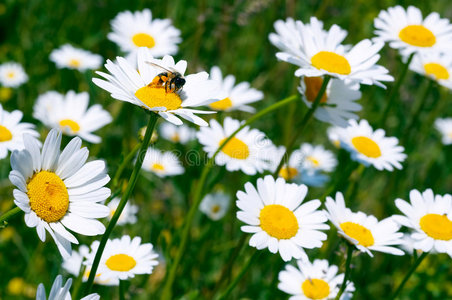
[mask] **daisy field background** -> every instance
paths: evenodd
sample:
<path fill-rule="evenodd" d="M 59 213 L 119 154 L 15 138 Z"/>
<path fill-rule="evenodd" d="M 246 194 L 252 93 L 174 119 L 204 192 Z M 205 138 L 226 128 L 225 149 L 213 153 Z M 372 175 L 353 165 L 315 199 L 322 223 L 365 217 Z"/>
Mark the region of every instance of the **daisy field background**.
<path fill-rule="evenodd" d="M 111 180 L 106 185 L 114 197 L 120 197 L 125 190 L 134 166 L 135 156 L 125 165 L 121 164 L 140 144 L 149 114 L 139 106 L 117 100 L 91 80 L 100 77 L 95 71 L 108 72 L 104 66 L 107 59 L 114 61 L 118 55 L 135 65 L 137 49 L 129 51 L 108 37 L 112 30 L 111 21 L 121 12 L 141 12 L 149 8 L 153 19 L 168 19 L 180 33 L 164 32 L 175 43 L 166 50 L 176 61 L 185 60 L 188 64 L 185 76 L 219 67 L 224 79 L 228 74 L 235 77 L 234 85 L 246 82 L 256 90 L 252 101 L 244 104 L 254 109 L 215 109 L 216 114 L 196 114 L 205 121 L 216 120 L 221 127 L 230 118 L 242 122 L 283 99 L 295 94 L 297 99 L 253 122 L 249 130 L 258 129 L 252 141 L 270 152 L 261 154 L 267 161 L 282 154 L 275 148 L 289 144 L 308 108 L 300 93 L 300 78 L 293 75 L 300 66 L 278 60 L 275 54 L 281 51 L 270 42 L 269 34 L 275 32 L 274 22 L 291 18 L 308 24 L 313 16 L 322 21 L 325 30 L 336 24 L 348 32 L 343 44 L 355 45 L 361 40 L 375 38 L 374 20 L 380 12 L 396 5 L 418 7 L 425 18 L 430 12 L 438 12 L 442 18 L 452 20 L 452 4 L 447 1 L 352 1 L 241 0 L 233 1 L 75 1 L 5 0 L 0 2 L 0 65 L 14 61 L 22 66 L 27 76 L 23 84 L 11 86 L 4 80 L 0 80 L 0 103 L 4 112 L 22 111 L 21 123 L 33 123 L 42 144 L 51 129 L 43 120 L 34 117 L 38 97 L 52 91 L 65 95 L 70 91 L 89 94 L 89 108 L 98 105 L 91 116 L 77 119 L 88 135 L 101 137 L 101 142 L 93 143 L 81 136 L 81 145 L 89 150 L 88 161 L 103 160 Z M 397 198 L 409 201 L 410 191 L 432 189 L 435 195 L 452 194 L 452 146 L 443 141 L 452 139 L 452 125 L 444 125 L 444 134 L 435 127 L 436 119 L 452 117 L 452 94 L 447 85 L 432 84 L 421 74 L 409 70 L 386 119 L 381 121 L 394 82 L 382 82 L 388 89 L 373 85 L 360 85 L 361 97 L 356 102 L 363 108 L 354 110 L 359 120 L 367 120 L 373 130 L 384 129 L 386 137 L 396 137 L 407 158 L 399 162 L 404 168 L 379 169 L 353 160 L 349 147 L 340 146 L 326 133 L 333 125 L 312 118 L 294 144 L 295 154 L 303 156 L 301 144 L 322 145 L 336 160 L 327 167 L 320 165 L 323 160 L 310 153 L 304 165 L 297 170 L 285 168 L 285 180 L 309 187 L 302 204 L 318 198 L 322 204 L 317 210 L 324 210 L 327 196 L 335 197 L 337 191 L 344 194 L 346 207 L 382 219 L 402 214 L 394 202 Z M 248 231 L 242 232 L 241 227 L 250 224 L 238 218 L 237 193 L 257 184 L 259 178 L 273 174 L 279 160 L 263 170 L 245 172 L 236 167 L 234 172 L 216 162 L 204 183 L 202 196 L 210 195 L 195 215 L 189 233 L 189 239 L 172 285 L 172 299 L 216 299 L 233 283 L 251 256 L 252 264 L 226 299 L 288 299 L 291 288 L 279 289 L 279 274 L 290 264 L 295 267 L 303 264 L 293 259 L 288 263 L 264 248 L 255 256 Z M 147 157 L 141 171 L 122 220 L 113 230 L 110 239 L 119 239 L 124 236 L 140 237 L 142 246 L 152 243 L 153 270 L 140 272 L 125 282 L 126 299 L 159 299 L 168 280 L 168 274 L 180 245 L 187 213 L 191 208 L 204 167 L 211 155 L 201 142 L 199 126 L 182 118 L 184 130 L 161 127 L 167 121 L 160 117 L 150 146 L 160 151 L 171 152 L 165 159 Z M 42 282 L 48 292 L 58 274 L 73 279 L 71 291 L 79 290 L 78 299 L 86 296 L 82 279 L 62 267 L 63 258 L 49 235 L 43 244 L 33 228 L 26 226 L 21 212 L 0 225 L 0 299 L 35 299 L 38 285 Z M 418 256 L 413 256 L 412 242 L 408 239 L 397 247 L 409 253 L 400 256 L 374 251 L 372 257 L 355 249 L 349 279 L 355 288 L 347 289 L 353 299 L 386 299 L 403 279 Z M 452 299 L 452 258 L 444 253 L 428 255 L 407 283 L 399 299 Z M 338 267 L 338 274 L 344 274 L 347 243 L 329 221 L 329 229 L 321 228 L 327 236 L 321 247 L 305 249 L 311 263 L 321 258 Z M 14 207 L 13 185 L 9 179 L 11 148 L 6 157 L 0 160 L 0 216 Z M 86 59 L 87 69 L 82 68 L 83 58 L 62 68 L 51 59 L 51 52 L 67 44 L 97 55 Z M 397 81 L 407 58 L 387 44 L 381 49 L 379 62 Z M 48 121 L 63 130 L 61 150 L 72 140 L 77 127 L 56 117 Z M 92 290 L 103 299 L 119 299 L 118 286 L 97 283 Z M 89 247 L 102 236 L 75 235 L 80 245 Z M 111 208 L 110 217 L 97 219 L 106 226 L 117 208 Z M 207 103 L 193 109 L 213 111 Z M 72 114 L 69 107 L 64 116 L 65 121 Z M 154 56 L 162 59 L 165 48 Z M 419 100 L 425 94 L 426 101 L 419 107 Z M 403 226 L 399 232 L 412 232 Z M 221 92 L 216 99 L 227 98 Z M 81 248 L 72 244 L 73 252 Z M 48 109 L 47 114 L 59 113 Z"/>

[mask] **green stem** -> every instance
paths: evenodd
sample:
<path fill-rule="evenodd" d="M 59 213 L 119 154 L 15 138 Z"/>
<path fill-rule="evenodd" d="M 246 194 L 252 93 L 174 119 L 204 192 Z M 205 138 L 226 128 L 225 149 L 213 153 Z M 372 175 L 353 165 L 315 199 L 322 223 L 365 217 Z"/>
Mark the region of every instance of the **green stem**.
<path fill-rule="evenodd" d="M 275 177 L 277 177 L 282 167 L 287 161 L 292 151 L 293 146 L 298 138 L 303 132 L 314 113 L 320 104 L 322 98 L 326 91 L 329 82 L 331 78 L 330 76 L 325 76 L 320 89 L 311 107 L 304 116 L 301 122 L 298 126 L 297 130 L 290 141 L 287 146 L 284 154 L 280 162 L 273 175 Z"/>
<path fill-rule="evenodd" d="M 119 218 L 124 208 L 128 201 L 137 181 L 139 173 L 141 169 L 144 157 L 150 142 L 151 137 L 158 119 L 158 113 L 150 112 L 149 122 L 148 122 L 146 131 L 145 136 L 141 144 L 140 150 L 137 157 L 134 168 L 130 177 L 128 184 L 124 193 L 112 218 L 109 223 L 107 228 L 105 232 L 102 236 L 90 273 L 85 290 L 85 294 L 90 294 L 91 290 L 100 260 L 104 249 L 109 237 Z"/>
<path fill-rule="evenodd" d="M 11 209 L 2 215 L 0 217 L 0 226 L 4 224 L 2 223 L 7 221 L 6 220 L 22 211 L 19 207 L 14 207 L 16 208 Z"/>
<path fill-rule="evenodd" d="M 404 286 L 410 277 L 415 271 L 420 264 L 424 259 L 427 256 L 428 252 L 423 252 L 421 256 L 418 257 L 418 258 L 414 263 L 407 274 L 406 274 L 404 278 L 396 290 L 393 295 L 390 299 L 396 299 L 402 290 Z"/>
<path fill-rule="evenodd" d="M 349 185 L 345 194 L 345 200 L 346 198 L 349 202 L 349 203 L 348 207 L 352 207 L 350 206 L 353 202 L 352 198 L 354 198 L 355 192 L 361 179 L 363 173 L 366 168 L 365 164 L 360 163 L 356 169 L 355 172 L 352 172 L 351 177 L 352 182 Z"/>
<path fill-rule="evenodd" d="M 85 273 L 86 267 L 86 266 L 82 264 L 80 268 L 79 273 L 73 285 L 72 292 L 72 297 L 75 299 L 80 299 L 79 295 L 81 286 L 83 281 L 83 277 Z"/>
<path fill-rule="evenodd" d="M 120 280 L 119 285 L 119 299 L 121 300 L 125 300 L 125 293 L 126 289 L 125 285 L 126 281 L 124 280 Z"/>
<path fill-rule="evenodd" d="M 345 271 L 344 278 L 339 291 L 335 298 L 335 300 L 339 300 L 345 290 L 347 285 L 347 281 L 350 275 L 351 265 L 351 261 L 353 253 L 354 245 L 351 245 L 353 244 L 347 242 L 347 251 L 346 266 L 345 264 L 346 269 Z"/>
<path fill-rule="evenodd" d="M 172 299 L 172 288 L 176 275 L 177 269 L 184 254 L 187 243 L 192 222 L 202 199 L 202 193 L 208 173 L 213 166 L 215 158 L 224 146 L 240 131 L 245 127 L 257 120 L 263 116 L 298 99 L 297 95 L 292 95 L 264 109 L 250 118 L 245 122 L 227 138 L 222 143 L 212 157 L 208 160 L 203 169 L 198 183 L 196 186 L 193 198 L 194 200 L 186 217 L 181 233 L 181 239 L 178 250 L 169 270 L 167 278 L 161 294 L 161 299 L 168 300 Z"/>
<path fill-rule="evenodd" d="M 220 296 L 215 299 L 217 300 L 221 300 L 228 299 L 229 295 L 242 278 L 248 270 L 252 264 L 253 262 L 258 256 L 258 255 L 262 252 L 254 248 L 254 251 L 251 256 L 242 268 L 239 273 L 234 279 Z"/>
<path fill-rule="evenodd" d="M 400 87 L 402 84 L 405 78 L 410 64 L 413 58 L 415 53 L 412 53 L 408 58 L 407 63 L 403 64 L 402 69 L 400 75 L 391 90 L 387 100 L 386 101 L 386 105 L 383 112 L 382 117 L 379 122 L 379 126 L 380 128 L 384 127 L 384 125 L 388 116 L 390 110 L 395 99 L 399 92 Z"/>
<path fill-rule="evenodd" d="M 116 189 L 119 182 L 119 180 L 123 171 L 128 163 L 135 157 L 138 150 L 140 149 L 141 145 L 138 143 L 130 152 L 124 159 L 123 161 L 118 168 L 112 181 L 112 190 L 114 190 Z"/>

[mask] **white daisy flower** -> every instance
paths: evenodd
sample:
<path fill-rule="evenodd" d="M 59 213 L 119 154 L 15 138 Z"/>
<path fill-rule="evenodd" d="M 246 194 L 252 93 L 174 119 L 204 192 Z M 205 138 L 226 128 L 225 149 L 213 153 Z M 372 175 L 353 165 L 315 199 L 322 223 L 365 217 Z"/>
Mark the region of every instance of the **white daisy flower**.
<path fill-rule="evenodd" d="M 53 129 L 48 135 L 41 152 L 38 142 L 28 134 L 24 135 L 24 141 L 25 149 L 21 151 L 14 151 L 11 156 L 11 164 L 12 170 L 9 175 L 9 179 L 18 188 L 13 191 L 15 204 L 25 212 L 25 222 L 28 227 L 35 227 L 39 237 L 44 243 L 47 230 L 54 240 L 63 257 L 69 257 L 71 253 L 71 243 L 79 242 L 69 230 L 83 235 L 92 236 L 103 234 L 105 230 L 104 224 L 95 219 L 106 217 L 109 213 L 109 208 L 99 203 L 110 197 L 110 189 L 103 187 L 111 180 L 105 172 L 105 163 L 100 160 L 86 162 L 89 152 L 86 147 L 81 148 L 81 139 L 77 137 L 72 139 L 60 153 L 61 132 Z"/>
<path fill-rule="evenodd" d="M 374 39 L 378 41 L 388 42 L 391 48 L 399 49 L 404 56 L 408 55 L 414 52 L 426 52 L 424 51 L 445 52 L 450 51 L 452 38 L 452 26 L 448 19 L 444 19 L 440 18 L 439 14 L 435 12 L 431 13 L 424 19 L 420 10 L 413 6 L 409 6 L 407 10 L 400 6 L 396 6 L 381 11 L 378 16 L 374 21 L 374 25 L 376 29 L 374 33 L 378 36 Z"/>
<path fill-rule="evenodd" d="M 215 163 L 221 166 L 225 165 L 228 171 L 235 171 L 240 170 L 249 175 L 253 175 L 270 169 L 271 164 L 267 157 L 268 153 L 273 146 L 270 140 L 267 139 L 264 133 L 246 126 L 231 139 L 222 149 L 215 158 Z M 210 126 L 202 128 L 197 132 L 197 137 L 199 141 L 203 146 L 204 151 L 207 152 L 208 156 L 212 157 L 222 143 L 227 138 L 236 130 L 241 126 L 241 122 L 226 116 L 223 127 L 214 119 L 210 120 Z"/>
<path fill-rule="evenodd" d="M 103 58 L 100 55 L 94 54 L 88 51 L 74 47 L 69 44 L 65 44 L 59 48 L 52 51 L 50 55 L 50 60 L 56 64 L 58 68 L 65 68 L 74 69 L 78 70 L 82 72 L 88 70 L 93 70 L 97 69 L 101 66 Z"/>
<path fill-rule="evenodd" d="M 18 87 L 28 81 L 28 77 L 23 68 L 19 63 L 11 62 L 7 62 L 0 65 L 0 84 L 5 87 Z"/>
<path fill-rule="evenodd" d="M 228 75 L 224 78 L 219 67 L 215 66 L 211 68 L 210 75 L 212 80 L 216 81 L 219 85 L 218 94 L 222 95 L 222 100 L 214 102 L 209 105 L 211 109 L 219 111 L 230 111 L 237 110 L 254 113 L 255 109 L 247 104 L 253 103 L 263 99 L 264 95 L 261 91 L 251 88 L 249 82 L 242 82 L 235 85 L 235 77 L 232 75 Z"/>
<path fill-rule="evenodd" d="M 58 275 L 55 280 L 50 291 L 48 299 L 46 296 L 45 288 L 43 284 L 39 284 L 36 295 L 36 300 L 72 300 L 71 295 L 69 290 L 72 284 L 72 278 L 68 279 L 63 286 L 63 280 L 61 275 Z M 100 296 L 96 293 L 94 293 L 79 299 L 82 300 L 99 300 Z"/>
<path fill-rule="evenodd" d="M 236 206 L 240 209 L 237 213 L 237 218 L 248 225 L 241 227 L 242 232 L 253 233 L 249 242 L 250 246 L 255 247 L 260 250 L 266 248 L 273 253 L 279 253 L 284 261 L 288 261 L 294 258 L 298 259 L 303 258 L 308 259 L 304 250 L 322 247 L 322 241 L 326 240 L 327 235 L 319 230 L 326 230 L 330 227 L 325 223 L 327 219 L 323 211 L 316 210 L 322 203 L 318 200 L 313 200 L 302 204 L 308 190 L 305 185 L 289 184 L 282 178 L 275 179 L 270 175 L 257 179 L 257 189 L 249 182 L 245 184 L 245 192 L 238 190 Z"/>
<path fill-rule="evenodd" d="M 303 143 L 300 148 L 301 153 L 304 159 L 302 165 L 303 169 L 313 172 L 321 171 L 328 172 L 332 172 L 335 168 L 337 164 L 337 160 L 334 155 L 331 151 L 327 150 L 321 145 L 317 145 L 315 146 L 308 143 Z"/>
<path fill-rule="evenodd" d="M 345 81 L 345 84 L 353 84 L 354 89 L 358 89 L 358 84 L 385 86 L 379 81 L 393 81 L 393 77 L 388 74 L 388 69 L 376 64 L 380 57 L 378 53 L 385 43 L 381 42 L 373 43 L 367 39 L 350 48 L 341 44 L 344 38 L 344 31 L 340 29 L 337 25 L 333 25 L 327 33 L 323 32 L 322 23 L 318 21 L 310 24 L 297 23 L 297 29 L 299 38 L 301 42 L 297 51 L 285 52 L 280 52 L 276 54 L 278 59 L 294 64 L 300 67 L 295 73 L 296 76 L 318 77 L 328 75 Z"/>
<path fill-rule="evenodd" d="M 184 169 L 179 160 L 177 156 L 173 153 L 169 151 L 162 151 L 149 147 L 145 155 L 143 162 L 142 168 L 153 173 L 159 177 L 174 176 L 179 175 L 184 173 Z"/>
<path fill-rule="evenodd" d="M 436 129 L 442 134 L 442 143 L 446 145 L 448 145 L 452 144 L 452 118 L 440 118 L 436 119 L 434 124 Z"/>
<path fill-rule="evenodd" d="M 404 255 L 404 251 L 392 246 L 401 245 L 403 234 L 398 231 L 400 227 L 391 217 L 378 221 L 373 215 L 367 215 L 362 212 L 353 213 L 350 209 L 346 208 L 344 198 L 341 192 L 336 192 L 336 200 L 330 197 L 327 197 L 325 205 L 327 209 L 327 214 L 329 219 L 338 230 L 339 234 L 352 244 L 356 246 L 359 251 L 367 253 L 373 258 L 372 251 L 376 251 L 383 252 L 395 255 Z"/>
<path fill-rule="evenodd" d="M 434 80 L 439 84 L 449 89 L 452 89 L 452 55 L 448 54 L 444 54 L 436 52 L 427 52 L 425 53 L 418 53 L 414 56 L 409 68 L 413 71 L 424 76 L 426 76 Z"/>
<path fill-rule="evenodd" d="M 105 66 L 112 75 L 101 72 L 96 72 L 107 80 L 96 78 L 92 79 L 95 84 L 109 92 L 113 98 L 131 103 L 157 113 L 166 120 L 176 125 L 181 125 L 182 122 L 176 115 L 181 117 L 201 126 L 207 126 L 207 122 L 195 115 L 194 113 L 213 113 L 211 112 L 189 109 L 188 107 L 204 106 L 219 99 L 212 98 L 217 88 L 216 82 L 208 79 L 209 76 L 207 72 L 202 72 L 186 75 L 183 88 L 177 91 L 153 83 L 160 78 L 158 75 L 162 73 L 162 69 L 148 63 L 149 62 L 159 65 L 169 70 L 176 71 L 182 75 L 184 75 L 187 65 L 187 61 L 181 60 L 176 64 L 171 56 L 166 56 L 159 60 L 153 58 L 148 48 L 141 47 L 138 51 L 138 71 L 134 67 L 122 57 L 117 57 L 117 63 L 107 60 Z"/>
<path fill-rule="evenodd" d="M 151 274 L 154 266 L 158 264 L 157 255 L 153 250 L 153 245 L 149 243 L 141 244 L 141 237 L 135 237 L 132 239 L 127 235 L 125 235 L 119 239 L 108 240 L 101 258 L 99 265 L 98 272 L 102 280 L 113 279 L 126 280 L 134 277 L 138 274 Z M 92 265 L 99 245 L 99 241 L 94 241 L 91 246 L 91 251 L 84 264 L 88 265 Z"/>
<path fill-rule="evenodd" d="M 137 219 L 136 215 L 138 211 L 138 207 L 139 206 L 131 204 L 129 200 L 125 206 L 118 220 L 117 221 L 117 225 L 134 224 L 136 223 Z M 120 197 L 114 197 L 107 205 L 110 210 L 109 218 L 111 221 L 111 219 L 116 211 L 120 201 Z"/>
<path fill-rule="evenodd" d="M 342 129 L 341 127 L 333 126 L 334 127 L 329 127 L 327 130 L 327 135 L 329 140 L 336 148 L 340 148 L 340 144 L 339 133 Z"/>
<path fill-rule="evenodd" d="M 113 32 L 108 34 L 108 38 L 119 46 L 122 51 L 127 53 L 136 51 L 139 47 L 144 47 L 148 48 L 151 55 L 155 57 L 162 57 L 166 55 L 172 55 L 176 54 L 178 49 L 177 45 L 182 41 L 180 37 L 180 31 L 173 26 L 170 19 L 156 19 L 152 20 L 152 12 L 147 8 L 142 11 L 137 11 L 133 13 L 129 11 L 125 11 L 118 14 L 111 22 Z"/>
<path fill-rule="evenodd" d="M 414 240 L 413 248 L 428 252 L 435 251 L 439 253 L 446 253 L 452 257 L 452 196 L 448 194 L 443 196 L 439 195 L 435 195 L 431 189 L 427 189 L 422 194 L 417 190 L 410 190 L 410 203 L 401 199 L 396 199 L 395 203 L 398 208 L 404 215 L 393 216 L 395 220 L 402 225 L 410 228 L 414 230 L 410 237 Z"/>
<path fill-rule="evenodd" d="M 229 208 L 230 200 L 229 196 L 221 192 L 216 192 L 218 193 L 209 194 L 204 197 L 200 205 L 199 209 L 211 219 L 215 221 L 219 220 L 224 217 L 227 212 Z"/>
<path fill-rule="evenodd" d="M 20 122 L 24 114 L 21 111 L 17 110 L 10 112 L 4 110 L 0 103 L 0 159 L 4 158 L 8 155 L 8 151 L 20 150 L 24 149 L 23 135 L 26 134 L 30 135 L 31 137 L 38 138 L 39 134 L 35 129 L 35 125 L 30 123 Z M 36 140 L 39 145 L 41 143 Z"/>
<path fill-rule="evenodd" d="M 71 256 L 63 260 L 62 267 L 65 270 L 70 274 L 78 278 L 84 260 L 85 260 L 89 253 L 89 247 L 85 245 L 81 245 L 78 251 L 73 250 Z M 116 278 L 112 278 L 104 280 L 101 279 L 101 274 L 99 273 L 95 275 L 94 283 L 96 284 L 108 286 L 118 286 L 120 281 Z M 83 282 L 86 282 L 88 280 L 91 268 L 91 264 L 87 266 L 85 266 L 85 270 L 82 279 Z"/>
<path fill-rule="evenodd" d="M 344 80 L 332 79 L 328 84 L 325 92 L 313 116 L 320 121 L 329 123 L 337 126 L 346 127 L 349 119 L 358 119 L 358 116 L 354 113 L 361 110 L 362 106 L 354 101 L 361 99 L 361 95 L 362 95 L 360 91 L 353 88 L 353 84 L 345 84 Z M 322 77 L 303 77 L 301 80 L 301 85 L 298 89 L 302 96 L 303 101 L 310 109 L 319 92 L 323 82 Z"/>
<path fill-rule="evenodd" d="M 378 129 L 374 131 L 367 121 L 363 119 L 359 123 L 355 120 L 349 120 L 349 126 L 345 128 L 338 130 L 339 138 L 341 142 L 341 146 L 351 152 L 352 159 L 361 163 L 367 166 L 372 165 L 379 170 L 384 170 L 393 171 L 394 167 L 398 169 L 402 169 L 401 163 L 408 157 L 403 153 L 404 149 L 403 147 L 398 145 L 398 139 L 394 137 L 385 137 L 385 131 L 382 129 Z"/>
<path fill-rule="evenodd" d="M 91 133 L 99 129 L 112 121 L 111 115 L 98 104 L 96 104 L 88 108 L 89 102 L 89 96 L 88 92 L 76 93 L 70 90 L 65 96 L 53 90 L 39 96 L 33 108 L 33 117 L 39 120 L 49 128 L 61 129 L 65 135 L 74 136 L 76 135 L 89 142 L 94 143 L 100 143 L 102 139 L 98 136 Z"/>
<path fill-rule="evenodd" d="M 195 130 L 185 125 L 183 125 L 177 126 L 170 123 L 162 123 L 160 126 L 159 131 L 161 136 L 165 139 L 174 142 L 174 143 L 187 144 L 189 141 L 194 140 L 196 134 Z"/>
<path fill-rule="evenodd" d="M 337 296 L 345 274 L 338 274 L 338 267 L 334 265 L 330 266 L 327 260 L 316 259 L 312 264 L 309 260 L 297 260 L 297 268 L 291 265 L 286 265 L 286 269 L 279 273 L 279 281 L 278 288 L 285 293 L 292 295 L 288 300 L 310 300 L 315 299 L 322 300 L 333 299 Z M 344 292 L 340 298 L 341 300 L 350 299 L 355 289 L 353 283 L 348 281 Z"/>

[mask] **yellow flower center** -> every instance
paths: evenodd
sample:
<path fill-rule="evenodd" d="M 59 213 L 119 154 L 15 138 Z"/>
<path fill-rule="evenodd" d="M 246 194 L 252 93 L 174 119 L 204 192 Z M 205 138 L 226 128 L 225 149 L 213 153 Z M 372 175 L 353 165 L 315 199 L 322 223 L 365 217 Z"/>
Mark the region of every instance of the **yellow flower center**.
<path fill-rule="evenodd" d="M 370 230 L 363 226 L 359 224 L 351 222 L 345 222 L 340 224 L 341 229 L 343 230 L 346 235 L 358 241 L 358 245 L 363 245 L 361 246 L 368 247 L 374 245 L 374 239 L 372 234 Z"/>
<path fill-rule="evenodd" d="M 68 119 L 63 119 L 65 120 L 61 120 L 59 123 L 60 126 L 63 131 L 67 131 L 67 129 L 69 129 L 71 133 L 75 133 L 79 131 L 80 129 L 80 125 L 76 122 L 72 120 Z"/>
<path fill-rule="evenodd" d="M 294 168 L 290 167 L 282 167 L 279 172 L 279 176 L 285 179 L 286 180 L 290 180 L 297 176 L 298 174 L 298 170 Z"/>
<path fill-rule="evenodd" d="M 15 73 L 13 72 L 8 72 L 6 76 L 11 79 L 15 77 Z"/>
<path fill-rule="evenodd" d="M 79 59 L 70 59 L 69 63 L 67 64 L 71 67 L 76 68 L 80 67 L 81 63 Z"/>
<path fill-rule="evenodd" d="M 146 105 L 150 108 L 159 107 L 164 107 L 168 110 L 175 110 L 180 108 L 182 101 L 180 97 L 177 93 L 170 91 L 166 92 L 164 87 L 160 87 L 150 86 L 148 85 L 141 88 L 136 91 L 135 96 Z"/>
<path fill-rule="evenodd" d="M 226 110 L 231 107 L 232 107 L 233 104 L 230 98 L 228 97 L 227 97 L 223 99 L 212 103 L 209 105 L 212 109 L 217 110 Z"/>
<path fill-rule="evenodd" d="M 8 141 L 12 139 L 12 134 L 10 130 L 4 126 L 2 125 L 0 125 L 0 142 L 3 142 Z"/>
<path fill-rule="evenodd" d="M 427 214 L 420 219 L 420 226 L 423 231 L 429 236 L 435 239 L 448 241 L 452 239 L 452 221 L 448 219 L 447 215 L 433 214 Z"/>
<path fill-rule="evenodd" d="M 139 34 L 135 34 L 132 38 L 133 43 L 138 47 L 142 47 L 153 48 L 155 45 L 155 39 L 151 36 L 149 34 L 143 33 L 137 33 Z"/>
<path fill-rule="evenodd" d="M 132 269 L 136 266 L 136 262 L 134 258 L 126 254 L 117 254 L 112 256 L 106 261 L 106 265 L 110 270 L 122 272 L 130 271 Z"/>
<path fill-rule="evenodd" d="M 351 67 L 348 61 L 344 56 L 337 54 L 333 52 L 325 51 L 320 51 L 311 58 L 311 63 L 315 68 L 320 69 L 326 70 L 327 72 L 339 74 L 343 75 L 347 75 L 351 73 Z"/>
<path fill-rule="evenodd" d="M 217 213 L 219 212 L 221 207 L 219 206 L 221 205 L 215 204 L 217 205 L 213 205 L 211 210 L 213 213 Z"/>
<path fill-rule="evenodd" d="M 436 38 L 434 34 L 428 29 L 422 25 L 408 25 L 399 32 L 399 38 L 404 42 L 413 46 L 422 47 L 432 47 L 436 42 Z"/>
<path fill-rule="evenodd" d="M 310 299 L 323 299 L 327 297 L 330 293 L 330 288 L 328 283 L 321 279 L 306 279 L 302 284 L 302 290 L 305 296 Z"/>
<path fill-rule="evenodd" d="M 13 92 L 11 88 L 4 87 L 0 87 L 0 101 L 5 102 L 11 98 Z"/>
<path fill-rule="evenodd" d="M 232 138 L 232 139 L 228 141 L 226 145 L 223 147 L 221 151 L 232 158 L 239 159 L 244 159 L 248 158 L 249 154 L 249 149 L 248 145 L 239 139 L 235 137 Z M 227 139 L 225 138 L 219 142 L 219 146 Z"/>
<path fill-rule="evenodd" d="M 152 170 L 157 171 L 164 171 L 165 169 L 164 165 L 163 165 L 159 163 L 154 163 L 151 168 Z"/>
<path fill-rule="evenodd" d="M 309 102 L 314 102 L 321 88 L 323 82 L 323 78 L 321 77 L 304 77 L 304 82 L 306 86 L 305 96 Z M 320 103 L 325 103 L 327 102 L 327 98 L 326 91 L 322 96 Z"/>
<path fill-rule="evenodd" d="M 317 159 L 312 156 L 308 156 L 306 159 L 312 163 L 315 167 L 317 167 L 321 164 L 320 163 Z"/>
<path fill-rule="evenodd" d="M 179 142 L 180 140 L 180 135 L 178 133 L 174 133 L 171 137 L 171 140 L 174 142 Z"/>
<path fill-rule="evenodd" d="M 297 219 L 292 211 L 286 207 L 281 205 L 275 204 L 264 206 L 264 208 L 260 211 L 260 227 L 269 235 L 278 239 L 289 239 L 293 237 L 297 234 L 299 227 Z"/>
<path fill-rule="evenodd" d="M 59 176 L 52 172 L 46 171 L 41 171 L 33 175 L 33 176 L 27 185 L 27 193 L 30 200 L 30 207 L 40 218 L 49 223 L 58 221 L 65 216 L 69 206 L 69 197 L 67 189 L 64 183 Z"/>
<path fill-rule="evenodd" d="M 436 80 L 441 80 L 441 79 L 445 80 L 449 79 L 450 75 L 447 69 L 443 66 L 437 63 L 428 63 L 424 65 L 424 69 L 427 75 L 433 76 Z"/>
<path fill-rule="evenodd" d="M 362 154 L 368 157 L 375 158 L 377 158 L 381 156 L 381 152 L 380 148 L 377 143 L 376 143 L 371 139 L 367 137 L 361 136 L 357 136 L 359 137 L 354 137 L 351 141 L 356 150 Z"/>

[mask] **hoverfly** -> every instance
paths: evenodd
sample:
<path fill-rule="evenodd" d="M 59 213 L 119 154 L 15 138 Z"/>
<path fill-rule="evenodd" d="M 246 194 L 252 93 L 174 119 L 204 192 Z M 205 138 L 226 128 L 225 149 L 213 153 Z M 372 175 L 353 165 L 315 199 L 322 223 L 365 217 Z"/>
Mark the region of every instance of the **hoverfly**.
<path fill-rule="evenodd" d="M 177 92 L 182 89 L 186 81 L 182 74 L 181 74 L 173 68 L 169 69 L 162 66 L 158 64 L 152 62 L 146 61 L 146 63 L 158 68 L 162 69 L 164 72 L 158 74 L 152 81 L 148 86 L 157 86 L 164 87 L 166 92 L 170 91 L 171 92 Z"/>

